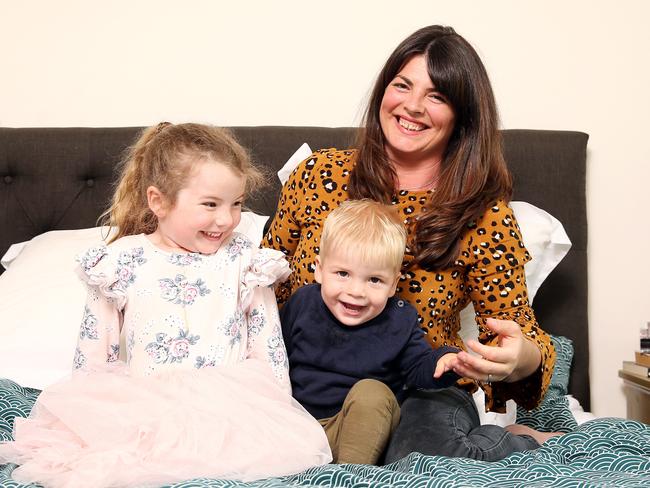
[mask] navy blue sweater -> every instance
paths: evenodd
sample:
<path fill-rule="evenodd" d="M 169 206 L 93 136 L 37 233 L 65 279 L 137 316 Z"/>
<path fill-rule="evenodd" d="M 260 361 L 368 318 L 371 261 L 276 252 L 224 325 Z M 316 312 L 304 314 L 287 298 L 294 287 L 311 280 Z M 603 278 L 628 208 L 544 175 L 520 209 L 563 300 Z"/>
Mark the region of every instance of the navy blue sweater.
<path fill-rule="evenodd" d="M 281 310 L 282 329 L 288 355 L 293 396 L 317 419 L 334 416 L 341 408 L 346 395 L 355 383 L 364 378 L 376 379 L 386 384 L 401 402 L 404 395 L 404 387 L 441 388 L 454 384 L 459 378 L 454 372 L 448 372 L 438 379 L 433 378 L 437 361 L 442 355 L 459 350 L 450 346 L 434 349 L 424 340 L 424 333 L 418 325 L 416 310 L 405 301 L 392 297 L 381 314 L 365 324 L 351 327 L 340 323 L 322 301 L 320 285 L 314 284 L 298 289 Z"/>

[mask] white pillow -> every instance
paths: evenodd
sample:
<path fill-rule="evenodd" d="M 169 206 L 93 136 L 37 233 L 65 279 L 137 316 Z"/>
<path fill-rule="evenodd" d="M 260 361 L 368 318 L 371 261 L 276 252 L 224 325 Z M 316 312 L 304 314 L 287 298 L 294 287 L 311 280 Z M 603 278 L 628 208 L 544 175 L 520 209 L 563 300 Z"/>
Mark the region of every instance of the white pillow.
<path fill-rule="evenodd" d="M 23 244 L 22 249 L 11 258 L 8 269 L 0 277 L 0 377 L 10 379 L 24 386 L 41 389 L 70 373 L 86 296 L 85 287 L 75 272 L 76 263 L 75 257 L 94 245 L 99 245 L 106 235 L 106 228 L 95 227 L 87 229 L 46 232 Z M 242 219 L 236 230 L 248 236 L 255 243 L 261 242 L 264 224 L 269 217 L 256 215 L 251 212 L 242 212 Z"/>
<path fill-rule="evenodd" d="M 72 360 L 85 300 L 85 289 L 75 273 L 75 256 L 102 240 L 102 228 L 92 228 L 80 230 L 46 232 L 28 241 L 6 271 L 0 277 L 0 337 L 0 376 L 11 379 L 24 386 L 42 388 L 71 372 Z"/>
<path fill-rule="evenodd" d="M 294 153 L 277 173 L 279 179 L 282 184 L 284 184 L 293 170 L 294 170 L 297 165 L 311 155 L 313 151 L 312 151 L 307 143 L 303 143 Z"/>
<path fill-rule="evenodd" d="M 6 269 L 8 269 L 10 264 L 12 263 L 24 248 L 30 241 L 22 241 L 24 242 L 16 243 L 12 244 L 0 260 L 0 264 Z"/>

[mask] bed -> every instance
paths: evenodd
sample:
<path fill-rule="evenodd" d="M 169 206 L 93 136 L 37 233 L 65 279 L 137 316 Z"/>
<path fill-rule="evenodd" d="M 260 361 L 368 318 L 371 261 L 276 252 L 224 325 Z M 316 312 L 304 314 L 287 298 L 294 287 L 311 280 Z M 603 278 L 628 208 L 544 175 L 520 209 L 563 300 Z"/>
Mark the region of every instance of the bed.
<path fill-rule="evenodd" d="M 551 217 L 529 222 L 531 242 L 524 238 L 537 264 L 552 260 L 529 277 L 529 284 L 535 282 L 536 292 L 533 305 L 540 323 L 553 336 L 559 353 L 552 384 L 541 407 L 532 413 L 516 408 L 518 421 L 542 430 L 561 430 L 568 433 L 549 442 L 535 452 L 515 453 L 497 464 L 413 454 L 389 466 L 332 465 L 311 469 L 298 475 L 246 484 L 223 480 L 191 480 L 174 486 L 500 486 L 650 486 L 650 426 L 621 419 L 594 419 L 585 422 L 575 414 L 590 409 L 587 301 L 587 226 L 585 187 L 587 134 L 572 131 L 504 130 L 506 158 L 515 178 L 515 198 Z M 0 128 L 0 251 L 7 269 L 0 277 L 0 439 L 9 440 L 14 417 L 28 415 L 40 388 L 65 373 L 72 353 L 67 348 L 78 328 L 79 311 L 48 306 L 80 293 L 68 275 L 74 265 L 72 251 L 97 237 L 96 221 L 111 195 L 116 166 L 126 147 L 134 142 L 140 127 L 119 128 Z M 241 143 L 249 148 L 255 160 L 272 174 L 281 169 L 304 142 L 313 148 L 348 147 L 354 136 L 354 128 L 292 127 L 233 127 Z M 274 177 L 269 187 L 247 202 L 251 215 L 250 225 L 260 234 L 265 218 L 273 214 L 281 185 Z M 0 486 L 20 486 L 9 478 L 13 465 L 0 466 Z M 559 230 L 571 243 L 555 242 Z"/>

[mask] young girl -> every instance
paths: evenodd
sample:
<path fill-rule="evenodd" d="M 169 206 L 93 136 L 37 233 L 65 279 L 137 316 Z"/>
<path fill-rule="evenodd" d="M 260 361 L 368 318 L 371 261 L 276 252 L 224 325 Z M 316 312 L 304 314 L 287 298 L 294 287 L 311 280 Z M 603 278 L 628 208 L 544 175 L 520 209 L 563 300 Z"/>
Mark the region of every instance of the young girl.
<path fill-rule="evenodd" d="M 0 461 L 20 464 L 12 476 L 22 482 L 38 482 L 48 486 L 153 486 L 199 477 L 251 480 L 294 473 L 332 460 L 327 440 L 321 426 L 291 397 L 287 361 L 272 284 L 288 275 L 288 265 L 280 252 L 258 249 L 244 236 L 233 232 L 240 219 L 241 206 L 246 193 L 261 179 L 242 147 L 223 129 L 203 125 L 162 123 L 144 132 L 128 157 L 107 218 L 117 233 L 106 246 L 90 249 L 80 259 L 79 272 L 89 289 L 70 378 L 42 391 L 28 419 L 16 419 L 13 442 L 0 445 Z"/>

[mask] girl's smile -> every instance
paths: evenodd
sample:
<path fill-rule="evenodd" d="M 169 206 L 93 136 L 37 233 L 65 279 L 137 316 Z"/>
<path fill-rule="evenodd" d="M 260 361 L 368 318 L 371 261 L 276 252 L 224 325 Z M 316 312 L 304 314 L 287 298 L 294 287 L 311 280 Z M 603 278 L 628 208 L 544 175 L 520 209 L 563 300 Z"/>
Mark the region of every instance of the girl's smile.
<path fill-rule="evenodd" d="M 149 237 L 154 244 L 167 250 L 212 254 L 216 252 L 240 222 L 242 205 L 245 188 L 245 178 L 224 164 L 209 159 L 196 164 L 185 186 L 179 192 L 175 203 L 171 205 L 155 187 L 149 187 L 150 206 L 158 218 L 158 229 Z"/>

